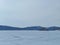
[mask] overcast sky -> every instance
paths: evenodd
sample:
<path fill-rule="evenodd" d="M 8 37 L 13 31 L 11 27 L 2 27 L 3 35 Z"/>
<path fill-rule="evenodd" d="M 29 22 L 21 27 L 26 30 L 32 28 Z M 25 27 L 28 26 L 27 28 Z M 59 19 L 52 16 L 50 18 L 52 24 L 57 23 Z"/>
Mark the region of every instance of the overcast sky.
<path fill-rule="evenodd" d="M 60 0 L 0 0 L 0 25 L 4 25 L 15 26 L 21 27 L 28 26 L 60 26 Z"/>

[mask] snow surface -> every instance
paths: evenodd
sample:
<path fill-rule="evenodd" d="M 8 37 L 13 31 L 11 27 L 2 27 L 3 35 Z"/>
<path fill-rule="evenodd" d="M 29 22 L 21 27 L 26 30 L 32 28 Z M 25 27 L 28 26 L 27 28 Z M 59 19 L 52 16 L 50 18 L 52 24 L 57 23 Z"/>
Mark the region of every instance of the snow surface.
<path fill-rule="evenodd" d="M 60 31 L 0 31 L 0 45 L 60 45 Z"/>

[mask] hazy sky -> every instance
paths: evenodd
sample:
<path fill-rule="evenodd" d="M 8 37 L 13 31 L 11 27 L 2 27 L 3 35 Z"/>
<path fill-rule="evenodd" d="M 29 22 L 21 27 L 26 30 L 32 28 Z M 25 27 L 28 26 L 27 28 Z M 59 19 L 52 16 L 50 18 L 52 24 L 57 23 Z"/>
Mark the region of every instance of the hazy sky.
<path fill-rule="evenodd" d="M 0 0 L 0 25 L 4 25 L 17 26 L 21 27 L 28 26 L 60 26 L 60 0 Z"/>

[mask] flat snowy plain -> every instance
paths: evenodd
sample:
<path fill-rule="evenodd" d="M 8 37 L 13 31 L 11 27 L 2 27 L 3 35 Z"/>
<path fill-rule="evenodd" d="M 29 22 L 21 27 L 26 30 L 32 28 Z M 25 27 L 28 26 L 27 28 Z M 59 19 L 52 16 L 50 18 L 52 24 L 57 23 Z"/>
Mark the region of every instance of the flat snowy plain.
<path fill-rule="evenodd" d="M 60 31 L 0 31 L 0 45 L 60 45 Z"/>

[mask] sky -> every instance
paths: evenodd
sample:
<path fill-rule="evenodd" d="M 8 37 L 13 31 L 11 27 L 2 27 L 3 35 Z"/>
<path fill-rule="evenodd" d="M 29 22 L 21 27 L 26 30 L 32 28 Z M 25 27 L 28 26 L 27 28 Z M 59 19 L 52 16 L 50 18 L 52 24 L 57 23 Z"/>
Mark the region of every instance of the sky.
<path fill-rule="evenodd" d="M 4 25 L 13 26 L 19 27 L 32 26 L 60 26 L 60 0 L 0 0 L 0 25 Z"/>

